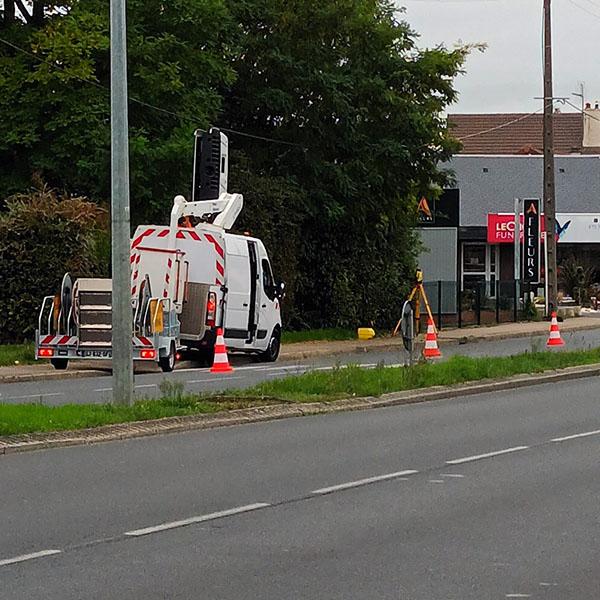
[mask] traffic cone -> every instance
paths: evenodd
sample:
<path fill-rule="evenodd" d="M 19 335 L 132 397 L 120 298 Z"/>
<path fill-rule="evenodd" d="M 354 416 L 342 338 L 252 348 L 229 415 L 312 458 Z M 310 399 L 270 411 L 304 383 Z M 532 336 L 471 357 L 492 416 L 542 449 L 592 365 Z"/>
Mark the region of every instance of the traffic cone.
<path fill-rule="evenodd" d="M 441 357 L 441 353 L 438 347 L 436 329 L 433 320 L 429 317 L 428 322 L 427 331 L 425 341 L 425 346 L 423 352 L 423 356 L 426 358 L 436 358 Z"/>
<path fill-rule="evenodd" d="M 223 335 L 223 331 L 220 327 L 217 331 L 217 335 L 214 350 L 214 360 L 213 365 L 209 371 L 213 373 L 224 373 L 233 371 L 233 369 L 229 363 L 228 358 L 227 351 Z"/>
<path fill-rule="evenodd" d="M 552 311 L 551 318 L 551 324 L 549 337 L 547 343 L 547 347 L 553 347 L 564 346 L 565 344 L 560 334 L 557 318 L 557 313 Z"/>

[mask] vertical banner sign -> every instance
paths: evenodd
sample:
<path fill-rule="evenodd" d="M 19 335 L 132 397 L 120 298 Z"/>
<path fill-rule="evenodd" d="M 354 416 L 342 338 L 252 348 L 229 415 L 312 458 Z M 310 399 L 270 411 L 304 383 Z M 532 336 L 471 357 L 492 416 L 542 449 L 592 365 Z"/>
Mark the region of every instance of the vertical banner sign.
<path fill-rule="evenodd" d="M 540 234 L 541 230 L 540 213 L 540 199 L 525 199 L 523 202 L 524 222 L 523 249 L 523 268 L 522 275 L 524 283 L 537 284 L 540 282 Z"/>

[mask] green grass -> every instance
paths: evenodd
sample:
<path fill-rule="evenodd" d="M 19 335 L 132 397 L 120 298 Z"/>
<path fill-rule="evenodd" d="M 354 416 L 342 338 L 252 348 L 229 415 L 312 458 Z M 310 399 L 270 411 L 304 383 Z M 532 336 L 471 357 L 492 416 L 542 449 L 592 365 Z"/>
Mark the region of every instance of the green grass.
<path fill-rule="evenodd" d="M 34 346 L 32 342 L 27 344 L 13 345 L 0 345 L 0 366 L 10 366 L 15 365 L 18 361 L 18 364 L 31 364 L 35 362 L 34 353 Z"/>
<path fill-rule="evenodd" d="M 132 407 L 123 407 L 108 405 L 94 405 L 86 404 L 55 406 L 51 407 L 40 404 L 0 404 L 0 435 L 10 435 L 27 433 L 72 430 L 126 422 L 147 420 L 173 416 L 182 416 L 194 414 L 208 414 L 226 410 L 264 405 L 272 402 L 254 399 L 211 400 L 200 397 L 185 396 L 178 398 L 168 398 L 157 400 L 145 400 L 137 402 Z"/>
<path fill-rule="evenodd" d="M 357 339 L 357 334 L 356 330 L 340 328 L 329 328 L 325 329 L 317 329 L 298 331 L 284 331 L 282 335 L 282 343 L 289 344 L 312 341 L 325 341 L 346 340 Z"/>
<path fill-rule="evenodd" d="M 294 402 L 328 401 L 350 397 L 379 396 L 386 393 L 488 379 L 499 378 L 528 373 L 535 373 L 572 366 L 600 363 L 600 348 L 589 350 L 553 353 L 549 352 L 535 352 L 506 357 L 473 358 L 453 355 L 447 362 L 418 364 L 410 368 L 400 367 L 393 368 L 385 367 L 366 369 L 355 366 L 342 367 L 329 371 L 310 372 L 302 375 L 264 382 L 252 388 L 238 392 L 239 397 L 273 397 Z"/>
<path fill-rule="evenodd" d="M 142 400 L 129 407 L 102 405 L 71 405 L 51 407 L 40 404 L 12 405 L 0 404 L 0 435 L 79 429 L 117 423 L 154 419 L 163 417 L 213 413 L 220 411 L 286 402 L 325 402 L 348 397 L 379 396 L 385 393 L 494 378 L 507 377 L 525 373 L 535 373 L 572 366 L 600 363 L 600 348 L 588 350 L 565 352 L 532 352 L 508 357 L 478 358 L 455 356 L 445 362 L 419 364 L 412 367 L 381 367 L 366 369 L 357 366 L 341 367 L 328 372 L 320 371 L 262 383 L 252 388 L 228 393 L 227 397 L 211 395 L 185 395 L 182 383 L 166 383 L 161 386 L 163 398 L 156 400 Z"/>

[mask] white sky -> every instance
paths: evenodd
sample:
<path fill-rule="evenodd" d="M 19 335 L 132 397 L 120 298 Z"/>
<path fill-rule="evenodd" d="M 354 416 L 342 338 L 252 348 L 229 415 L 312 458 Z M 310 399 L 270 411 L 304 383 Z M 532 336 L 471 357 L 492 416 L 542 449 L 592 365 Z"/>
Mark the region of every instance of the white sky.
<path fill-rule="evenodd" d="M 458 103 L 449 108 L 449 112 L 533 112 L 542 106 L 541 101 L 533 99 L 542 95 L 542 0 L 395 0 L 407 10 L 402 16 L 420 36 L 419 46 L 431 47 L 441 44 L 451 47 L 459 42 L 486 42 L 489 48 L 484 53 L 474 52 L 466 63 L 466 74 L 456 81 L 460 96 Z M 585 83 L 586 101 L 594 102 L 600 99 L 600 0 L 553 0 L 554 96 L 571 96 L 571 100 L 579 107 L 581 99 L 570 95 L 579 90 L 580 83 Z M 573 110 L 564 106 L 563 111 Z"/>

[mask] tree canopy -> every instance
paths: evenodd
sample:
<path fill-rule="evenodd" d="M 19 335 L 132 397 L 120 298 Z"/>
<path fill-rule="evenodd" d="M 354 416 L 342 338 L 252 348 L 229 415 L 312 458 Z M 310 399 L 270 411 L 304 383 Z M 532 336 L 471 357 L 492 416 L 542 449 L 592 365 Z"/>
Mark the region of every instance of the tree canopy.
<path fill-rule="evenodd" d="M 294 326 L 354 325 L 360 322 L 390 323 L 396 318 L 413 269 L 418 244 L 413 232 L 417 197 L 445 181 L 437 166 L 456 150 L 442 113 L 457 95 L 452 82 L 461 69 L 467 49 L 418 49 L 417 36 L 389 0 L 171 0 L 128 0 L 128 22 L 132 210 L 134 222 L 144 219 L 165 220 L 174 194 L 188 194 L 191 186 L 192 136 L 194 129 L 217 125 L 240 133 L 230 133 L 230 189 L 245 194 L 245 209 L 238 225 L 265 239 L 279 276 L 288 282 L 287 317 Z M 110 193 L 109 55 L 108 2 L 97 0 L 45 4 L 43 19 L 3 18 L 0 38 L 0 198 L 28 189 L 34 172 L 54 186 L 104 202 Z"/>

